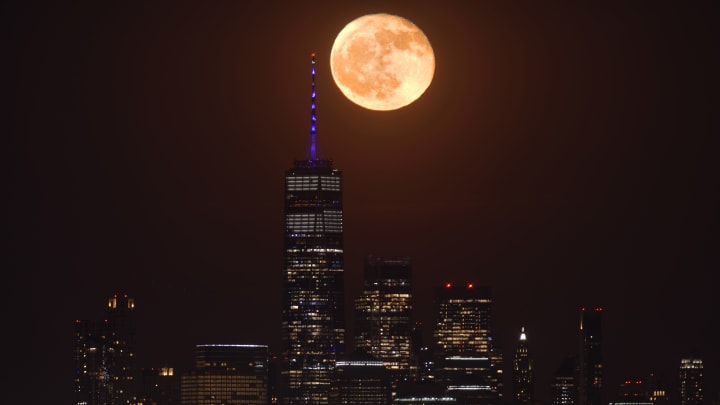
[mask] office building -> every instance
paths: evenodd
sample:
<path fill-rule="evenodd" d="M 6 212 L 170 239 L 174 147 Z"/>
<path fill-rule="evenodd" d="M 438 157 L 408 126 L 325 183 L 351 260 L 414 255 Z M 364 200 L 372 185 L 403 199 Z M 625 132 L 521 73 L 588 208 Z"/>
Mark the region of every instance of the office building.
<path fill-rule="evenodd" d="M 180 395 L 180 375 L 171 367 L 160 367 L 158 368 L 147 368 L 141 370 L 140 385 L 140 394 L 136 405 L 179 405 L 181 400 Z"/>
<path fill-rule="evenodd" d="M 568 357 L 563 361 L 554 374 L 551 385 L 552 405 L 576 405 L 578 402 L 577 365 L 577 361 L 575 357 Z"/>
<path fill-rule="evenodd" d="M 85 320 L 77 320 L 75 324 L 75 343 L 74 358 L 75 366 L 74 387 L 77 405 L 129 405 L 135 401 L 138 391 L 138 372 L 136 363 L 135 322 L 134 313 L 135 305 L 134 300 L 126 295 L 115 295 L 108 300 L 107 311 L 107 318 L 101 321 Z"/>
<path fill-rule="evenodd" d="M 691 357 L 681 360 L 679 379 L 680 389 L 679 389 L 681 405 L 699 405 L 703 404 L 704 400 L 703 371 L 703 363 L 702 359 Z"/>
<path fill-rule="evenodd" d="M 500 403 L 502 399 L 501 390 L 502 357 L 493 349 L 491 330 L 491 312 L 492 302 L 490 288 L 477 286 L 471 283 L 460 286 L 448 283 L 437 290 L 436 298 L 437 318 L 434 334 L 434 342 L 439 381 L 444 384 L 450 396 L 457 398 L 459 402 L 470 405 Z"/>
<path fill-rule="evenodd" d="M 412 347 L 411 298 L 410 282 L 411 278 L 411 262 L 409 258 L 401 257 L 380 257 L 368 256 L 365 261 L 364 270 L 364 286 L 362 294 L 355 302 L 355 316 L 356 322 L 355 347 L 382 361 L 391 374 L 394 385 L 410 376 L 410 363 Z"/>
<path fill-rule="evenodd" d="M 579 373 L 578 390 L 578 395 L 579 405 L 602 405 L 603 375 L 602 326 L 602 308 L 598 307 L 592 308 L 586 308 L 581 308 L 580 325 Z"/>
<path fill-rule="evenodd" d="M 384 366 L 384 362 L 376 359 L 372 356 L 362 351 L 357 351 L 350 356 L 339 358 L 336 363 L 332 404 L 343 405 L 388 405 L 391 400 L 391 378 L 388 369 Z"/>
<path fill-rule="evenodd" d="M 524 327 L 522 327 L 513 362 L 513 399 L 513 403 L 526 405 L 533 403 L 534 395 L 534 377 L 533 360 L 530 355 L 528 347 L 527 335 Z"/>
<path fill-rule="evenodd" d="M 332 160 L 318 158 L 315 75 L 315 58 L 313 53 L 311 65 L 312 86 L 311 91 L 310 149 L 305 160 L 295 161 L 294 167 L 285 173 L 283 302 L 282 309 L 282 354 L 285 361 L 282 372 L 282 390 L 280 394 L 285 404 L 307 404 L 320 405 L 328 403 L 336 357 L 344 352 L 344 294 L 342 173 L 333 167 Z"/>
<path fill-rule="evenodd" d="M 269 404 L 268 387 L 268 347 L 263 345 L 217 344 L 196 345 L 196 360 L 195 369 L 183 374 L 180 381 L 181 401 L 182 405 L 265 405 Z"/>

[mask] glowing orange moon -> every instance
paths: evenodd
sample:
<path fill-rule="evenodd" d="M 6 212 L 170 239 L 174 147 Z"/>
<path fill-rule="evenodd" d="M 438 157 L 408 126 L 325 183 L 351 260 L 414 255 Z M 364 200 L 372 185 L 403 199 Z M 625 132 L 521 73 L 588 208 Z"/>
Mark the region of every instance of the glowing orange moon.
<path fill-rule="evenodd" d="M 435 67 L 435 60 L 433 50 L 426 36 L 417 26 L 407 19 L 389 14 L 381 13 L 362 16 L 352 21 L 343 28 L 335 39 L 331 52 L 330 60 L 332 76 L 337 86 L 349 100 L 367 109 L 381 111 L 397 110 L 417 100 L 428 88 L 433 78 Z"/>

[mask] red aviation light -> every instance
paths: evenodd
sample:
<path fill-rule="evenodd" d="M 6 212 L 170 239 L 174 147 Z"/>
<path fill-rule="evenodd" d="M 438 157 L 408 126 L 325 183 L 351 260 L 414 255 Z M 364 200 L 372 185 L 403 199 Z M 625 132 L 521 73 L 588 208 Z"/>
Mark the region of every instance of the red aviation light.
<path fill-rule="evenodd" d="M 468 289 L 472 289 L 474 288 L 474 284 L 472 283 L 468 283 L 467 286 Z"/>
<path fill-rule="evenodd" d="M 445 284 L 445 288 L 448 289 L 452 288 L 452 283 L 448 282 Z"/>
<path fill-rule="evenodd" d="M 602 307 L 596 307 L 595 310 L 597 312 L 601 312 L 603 311 Z"/>

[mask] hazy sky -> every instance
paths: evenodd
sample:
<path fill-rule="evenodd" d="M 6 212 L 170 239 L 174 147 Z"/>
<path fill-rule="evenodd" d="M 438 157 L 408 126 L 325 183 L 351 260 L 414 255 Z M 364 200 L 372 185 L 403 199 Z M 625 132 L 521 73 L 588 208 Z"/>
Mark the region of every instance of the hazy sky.
<path fill-rule="evenodd" d="M 317 52 L 318 128 L 321 155 L 332 159 L 344 175 L 346 306 L 360 293 L 363 257 L 368 254 L 412 256 L 415 319 L 432 321 L 432 288 L 446 280 L 491 285 L 494 299 L 493 330 L 507 360 L 511 359 L 520 327 L 525 326 L 536 357 L 538 396 L 547 399 L 549 378 L 565 356 L 574 354 L 580 305 L 603 306 L 608 400 L 622 379 L 661 372 L 674 382 L 681 357 L 695 352 L 704 358 L 709 387 L 720 386 L 720 358 L 713 333 L 720 306 L 714 274 L 719 269 L 718 212 L 720 201 L 718 153 L 718 5 L 706 0 L 665 5 L 657 2 L 484 2 L 470 7 L 462 2 L 283 2 L 105 3 L 64 2 L 3 5 L 3 34 L 10 46 L 3 57 L 10 99 L 8 217 L 10 238 L 4 297 L 5 333 L 18 342 L 8 367 L 22 379 L 4 402 L 26 395 L 25 387 L 41 387 L 38 402 L 69 403 L 72 398 L 73 320 L 103 318 L 106 299 L 116 292 L 132 295 L 137 303 L 140 366 L 190 366 L 195 343 L 268 343 L 273 351 L 279 347 L 281 299 L 284 171 L 307 152 L 310 117 L 310 53 Z M 365 110 L 346 100 L 332 81 L 328 59 L 335 35 L 355 17 L 376 12 L 399 14 L 421 27 L 435 49 L 435 79 L 420 100 L 400 110 L 382 113 Z"/>

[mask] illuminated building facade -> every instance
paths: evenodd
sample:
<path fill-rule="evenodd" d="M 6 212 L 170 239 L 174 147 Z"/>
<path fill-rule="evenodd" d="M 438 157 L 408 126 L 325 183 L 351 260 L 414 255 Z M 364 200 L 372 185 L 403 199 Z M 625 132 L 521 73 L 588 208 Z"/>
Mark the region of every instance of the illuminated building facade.
<path fill-rule="evenodd" d="M 704 401 L 703 370 L 703 361 L 698 358 L 687 358 L 681 360 L 680 373 L 679 372 L 680 394 L 680 401 L 681 405 L 701 405 Z"/>
<path fill-rule="evenodd" d="M 364 352 L 358 351 L 351 356 L 337 360 L 334 384 L 332 404 L 343 405 L 388 405 L 391 400 L 391 387 L 390 374 L 383 362 Z"/>
<path fill-rule="evenodd" d="M 575 405 L 578 403 L 577 364 L 575 357 L 567 357 L 562 363 L 555 373 L 551 385 L 552 405 Z"/>
<path fill-rule="evenodd" d="M 77 320 L 75 324 L 75 349 L 74 353 L 75 367 L 74 386 L 77 405 L 93 405 L 108 404 L 117 405 L 132 404 L 138 393 L 138 372 L 136 364 L 135 321 L 133 312 L 135 307 L 134 300 L 126 295 L 120 296 L 116 295 L 108 300 L 107 319 L 100 321 Z"/>
<path fill-rule="evenodd" d="M 334 168 L 331 160 L 318 159 L 315 104 L 315 59 L 313 54 L 312 64 L 311 123 L 309 156 L 306 160 L 296 161 L 294 167 L 288 170 L 285 176 L 284 267 L 282 329 L 282 351 L 285 362 L 282 372 L 283 386 L 281 396 L 287 404 L 328 404 L 336 357 L 344 352 L 344 294 L 342 173 Z"/>
<path fill-rule="evenodd" d="M 182 375 L 180 386 L 182 405 L 265 405 L 269 404 L 268 389 L 268 347 L 264 345 L 251 345 L 222 344 L 218 345 L 196 345 L 196 364 L 195 369 Z"/>
<path fill-rule="evenodd" d="M 437 320 L 434 338 L 436 361 L 439 371 L 438 379 L 445 385 L 449 395 L 468 405 L 483 404 L 493 404 L 501 402 L 501 383 L 502 371 L 501 366 L 502 358 L 493 350 L 491 330 L 491 310 L 492 302 L 490 288 L 477 286 L 472 283 L 457 287 L 450 282 L 437 290 Z"/>
<path fill-rule="evenodd" d="M 395 386 L 398 381 L 408 378 L 411 355 L 412 325 L 410 317 L 411 307 L 411 262 L 409 258 L 399 257 L 378 257 L 370 256 L 365 259 L 364 276 L 364 289 L 362 295 L 355 302 L 355 312 L 356 326 L 355 347 L 368 353 L 377 359 L 382 361 L 391 373 Z"/>
<path fill-rule="evenodd" d="M 517 404 L 532 404 L 534 396 L 534 378 L 533 361 L 529 354 L 527 338 L 524 327 L 522 327 L 513 362 L 513 402 Z"/>
<path fill-rule="evenodd" d="M 603 373 L 602 338 L 602 307 L 591 308 L 581 308 L 580 333 L 579 374 L 579 405 L 602 405 Z"/>

